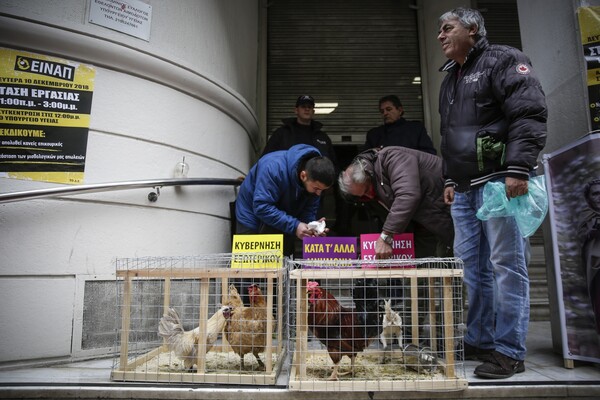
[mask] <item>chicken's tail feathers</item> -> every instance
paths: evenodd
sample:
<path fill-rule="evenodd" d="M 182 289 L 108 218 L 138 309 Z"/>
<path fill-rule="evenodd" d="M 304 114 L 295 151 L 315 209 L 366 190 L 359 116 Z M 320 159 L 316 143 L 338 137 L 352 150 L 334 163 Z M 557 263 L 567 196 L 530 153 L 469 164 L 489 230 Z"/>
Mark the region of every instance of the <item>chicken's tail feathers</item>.
<path fill-rule="evenodd" d="M 243 308 L 244 305 L 240 295 L 235 286 L 235 285 L 231 284 L 229 287 L 228 293 L 223 302 L 224 305 L 226 305 L 230 306 L 234 308 Z"/>
<path fill-rule="evenodd" d="M 229 287 L 229 294 L 231 295 L 235 294 L 239 294 L 236 287 L 234 286 L 236 285 L 230 284 Z"/>
<path fill-rule="evenodd" d="M 179 317 L 178 313 L 173 308 L 169 308 L 163 316 L 159 322 L 158 331 L 160 336 L 166 339 L 178 334 L 183 334 L 184 330 Z"/>

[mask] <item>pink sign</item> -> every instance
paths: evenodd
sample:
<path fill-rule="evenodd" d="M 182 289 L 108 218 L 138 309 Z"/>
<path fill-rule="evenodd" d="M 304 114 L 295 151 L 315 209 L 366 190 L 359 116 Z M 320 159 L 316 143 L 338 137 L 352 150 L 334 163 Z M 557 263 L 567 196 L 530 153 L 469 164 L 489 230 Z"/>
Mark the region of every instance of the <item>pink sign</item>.
<path fill-rule="evenodd" d="M 403 260 L 415 258 L 414 238 L 412 233 L 405 233 L 401 234 L 393 234 L 394 239 L 392 245 L 392 255 L 391 259 L 398 259 Z M 361 260 L 375 260 L 375 245 L 380 236 L 379 232 L 371 234 L 360 234 L 361 256 Z M 376 267 L 373 265 L 369 266 L 364 264 L 363 268 L 371 268 Z M 405 268 L 412 267 L 414 266 L 403 266 Z"/>

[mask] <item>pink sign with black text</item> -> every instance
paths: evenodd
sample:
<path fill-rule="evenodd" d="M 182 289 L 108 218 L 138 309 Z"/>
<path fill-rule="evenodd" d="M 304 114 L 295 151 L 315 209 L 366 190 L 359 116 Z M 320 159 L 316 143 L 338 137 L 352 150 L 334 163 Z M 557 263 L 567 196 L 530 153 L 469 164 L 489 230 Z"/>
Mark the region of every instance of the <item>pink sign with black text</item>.
<path fill-rule="evenodd" d="M 393 234 L 392 251 L 392 259 L 406 260 L 415 258 L 414 237 L 412 233 Z M 361 234 L 360 238 L 361 260 L 375 260 L 375 245 L 380 236 L 379 232 L 371 234 Z M 364 265 L 363 268 L 374 268 L 375 266 Z M 402 266 L 402 268 L 411 268 L 415 266 Z"/>

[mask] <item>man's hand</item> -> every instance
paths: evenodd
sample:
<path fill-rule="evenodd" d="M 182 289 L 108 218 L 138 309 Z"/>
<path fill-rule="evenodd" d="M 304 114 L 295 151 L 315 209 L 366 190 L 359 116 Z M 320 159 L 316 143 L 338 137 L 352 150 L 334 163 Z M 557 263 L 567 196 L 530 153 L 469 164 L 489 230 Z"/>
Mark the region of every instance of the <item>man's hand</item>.
<path fill-rule="evenodd" d="M 388 245 L 381 237 L 377 239 L 375 246 L 375 258 L 378 259 L 389 259 L 392 255 L 392 246 Z"/>
<path fill-rule="evenodd" d="M 519 178 L 506 177 L 505 180 L 506 194 L 508 198 L 514 198 L 528 193 L 528 180 L 518 179 Z"/>
<path fill-rule="evenodd" d="M 296 230 L 296 237 L 300 239 L 301 240 L 305 237 L 313 237 L 320 236 L 319 234 L 318 234 L 312 229 L 308 227 L 308 224 L 302 222 L 301 221 Z M 326 231 L 321 236 L 325 236 L 325 234 L 328 230 L 327 228 Z"/>
<path fill-rule="evenodd" d="M 450 205 L 454 202 L 454 187 L 450 186 L 444 188 L 444 200 L 445 204 Z"/>

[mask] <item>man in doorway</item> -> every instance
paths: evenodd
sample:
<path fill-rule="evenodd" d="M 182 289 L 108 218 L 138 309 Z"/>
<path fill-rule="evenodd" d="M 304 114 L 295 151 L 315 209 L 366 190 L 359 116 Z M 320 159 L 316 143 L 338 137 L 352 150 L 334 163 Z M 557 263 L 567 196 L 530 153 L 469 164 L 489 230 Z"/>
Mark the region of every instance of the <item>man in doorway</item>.
<path fill-rule="evenodd" d="M 383 119 L 384 124 L 368 131 L 364 148 L 366 149 L 391 146 L 399 146 L 406 147 L 426 152 L 435 155 L 436 151 L 424 125 L 418 121 L 409 121 L 404 118 L 404 109 L 400 100 L 395 94 L 382 97 L 379 101 L 379 110 Z"/>
<path fill-rule="evenodd" d="M 327 134 L 321 130 L 323 124 L 313 119 L 315 112 L 315 102 L 313 97 L 309 95 L 301 95 L 296 100 L 294 112 L 297 117 L 286 118 L 282 120 L 283 125 L 276 129 L 269 139 L 265 147 L 261 156 L 277 150 L 287 150 L 291 147 L 298 144 L 305 144 L 310 145 L 318 149 L 322 156 L 329 158 L 336 165 L 335 152 L 331 140 Z"/>

